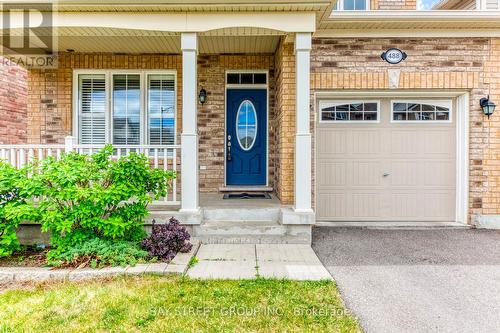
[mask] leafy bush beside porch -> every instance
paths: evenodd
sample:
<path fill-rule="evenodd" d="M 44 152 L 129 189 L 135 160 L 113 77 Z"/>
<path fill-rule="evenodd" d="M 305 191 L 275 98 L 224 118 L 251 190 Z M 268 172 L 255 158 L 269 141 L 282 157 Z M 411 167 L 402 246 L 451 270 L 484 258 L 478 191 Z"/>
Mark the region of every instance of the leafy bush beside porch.
<path fill-rule="evenodd" d="M 151 201 L 167 195 L 169 185 L 176 175 L 172 171 L 150 168 L 148 156 L 132 152 L 117 159 L 113 157 L 113 147 L 108 145 L 96 154 L 90 155 L 75 153 L 64 154 L 60 159 L 50 157 L 17 170 L 6 163 L 0 163 L 0 256 L 9 255 L 20 247 L 14 232 L 22 221 L 36 222 L 41 224 L 42 231 L 50 233 L 52 249 L 48 252 L 48 261 L 55 266 L 68 261 L 68 253 L 82 247 L 87 242 L 103 243 L 107 242 L 108 246 L 129 244 L 129 252 L 141 257 L 145 252 L 139 249 L 139 242 L 145 235 L 143 227 L 144 220 L 148 213 L 147 206 Z"/>

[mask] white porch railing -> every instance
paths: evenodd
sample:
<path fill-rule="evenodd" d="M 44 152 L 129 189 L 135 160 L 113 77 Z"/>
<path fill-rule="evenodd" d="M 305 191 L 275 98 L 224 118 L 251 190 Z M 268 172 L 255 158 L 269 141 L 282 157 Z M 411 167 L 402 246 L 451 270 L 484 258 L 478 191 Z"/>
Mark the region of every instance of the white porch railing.
<path fill-rule="evenodd" d="M 17 168 L 22 167 L 32 161 L 41 160 L 49 156 L 59 159 L 64 152 L 68 152 L 75 151 L 79 153 L 90 154 L 94 153 L 103 148 L 105 145 L 93 145 L 73 144 L 73 137 L 68 137 L 65 144 L 0 144 L 0 159 L 5 161 Z M 151 167 L 177 172 L 180 150 L 180 145 L 113 145 L 114 150 L 113 157 L 117 158 L 128 155 L 132 152 L 141 153 L 149 157 Z M 178 189 L 178 179 L 174 179 L 167 196 L 158 201 L 154 204 L 176 205 L 180 204 Z"/>

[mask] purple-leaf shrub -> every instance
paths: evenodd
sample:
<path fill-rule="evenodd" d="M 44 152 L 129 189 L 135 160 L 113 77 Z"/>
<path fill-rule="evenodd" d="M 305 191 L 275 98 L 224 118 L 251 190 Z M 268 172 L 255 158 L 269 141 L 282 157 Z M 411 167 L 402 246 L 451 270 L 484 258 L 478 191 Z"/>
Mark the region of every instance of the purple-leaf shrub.
<path fill-rule="evenodd" d="M 189 252 L 193 245 L 189 242 L 190 238 L 190 235 L 185 227 L 181 226 L 178 220 L 172 217 L 167 224 L 156 224 L 153 219 L 152 233 L 141 242 L 141 247 L 148 252 L 151 257 L 157 257 L 168 262 L 172 260 L 178 252 Z"/>

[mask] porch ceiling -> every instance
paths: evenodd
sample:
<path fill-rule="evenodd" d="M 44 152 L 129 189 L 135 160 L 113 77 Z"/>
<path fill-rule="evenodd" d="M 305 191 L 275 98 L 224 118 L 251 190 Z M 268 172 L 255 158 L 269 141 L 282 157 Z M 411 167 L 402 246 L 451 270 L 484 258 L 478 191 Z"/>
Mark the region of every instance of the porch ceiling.
<path fill-rule="evenodd" d="M 63 52 L 69 49 L 75 50 L 75 52 L 85 52 L 92 53 L 96 52 L 113 53 L 162 53 L 173 54 L 180 53 L 180 38 L 177 36 L 151 36 L 147 37 L 135 36 L 104 36 L 100 37 L 84 36 L 76 36 L 74 37 L 60 37 L 58 43 L 58 50 Z M 200 36 L 199 41 L 199 53 L 205 54 L 232 53 L 274 53 L 279 42 L 279 36 L 232 36 L 228 37 L 214 36 Z"/>
<path fill-rule="evenodd" d="M 62 27 L 54 30 L 57 37 L 55 45 L 58 52 L 64 52 L 70 49 L 82 53 L 131 53 L 135 54 L 146 53 L 160 53 L 175 54 L 181 52 L 180 33 L 129 29 L 74 27 Z M 258 53 L 274 53 L 283 33 L 275 30 L 256 28 L 231 28 L 215 30 L 199 34 L 199 53 L 205 54 Z M 49 36 L 53 31 L 48 28 L 34 29 L 38 36 L 42 35 Z M 12 35 L 22 34 L 22 30 L 12 30 Z"/>
<path fill-rule="evenodd" d="M 273 12 L 294 11 L 316 11 L 321 10 L 330 4 L 330 0 L 213 0 L 209 1 L 199 0 L 152 0 L 144 1 L 140 3 L 136 0 L 109 0 L 105 1 L 91 0 L 52 0 L 57 6 L 57 11 L 64 12 L 99 12 L 119 11 L 126 12 L 230 12 L 253 11 L 269 11 Z"/>

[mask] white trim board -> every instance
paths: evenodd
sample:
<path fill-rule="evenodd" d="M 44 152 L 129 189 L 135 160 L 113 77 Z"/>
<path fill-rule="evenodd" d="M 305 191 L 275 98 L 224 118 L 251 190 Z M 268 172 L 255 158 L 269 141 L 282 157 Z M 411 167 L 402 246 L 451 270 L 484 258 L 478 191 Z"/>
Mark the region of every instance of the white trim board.
<path fill-rule="evenodd" d="M 400 21 L 434 21 L 438 20 L 443 21 L 454 21 L 458 22 L 463 21 L 484 21 L 497 20 L 500 16 L 500 11 L 496 10 L 483 11 L 481 10 L 370 10 L 366 11 L 333 11 L 326 22 L 347 21 L 358 19 L 364 21 L 378 21 L 392 19 Z"/>
<path fill-rule="evenodd" d="M 429 229 L 452 228 L 463 229 L 470 228 L 471 226 L 456 222 L 316 222 L 314 226 L 321 227 L 351 228 L 383 229 L 425 229 Z"/>
<path fill-rule="evenodd" d="M 337 91 L 331 91 L 315 92 L 313 104 L 314 106 L 315 131 L 314 135 L 317 136 L 317 118 L 320 110 L 319 105 L 320 101 L 327 98 L 338 99 L 355 98 L 359 99 L 368 98 L 409 98 L 422 99 L 422 95 L 428 98 L 434 97 L 451 98 L 456 98 L 456 106 L 455 110 L 456 122 L 456 201 L 455 209 L 456 213 L 454 222 L 463 225 L 467 225 L 469 208 L 469 121 L 470 95 L 468 91 L 458 90 L 429 90 L 407 91 L 389 90 L 367 91 Z M 317 148 L 313 150 L 314 165 L 314 173 L 316 176 L 317 168 Z M 318 204 L 317 195 L 317 181 L 315 181 L 314 187 L 315 203 Z"/>
<path fill-rule="evenodd" d="M 500 31 L 497 29 L 375 29 L 371 30 L 361 29 L 320 29 L 313 34 L 313 38 L 462 38 L 485 37 L 500 37 Z"/>
<path fill-rule="evenodd" d="M 474 226 L 475 226 L 479 229 L 489 229 L 500 230 L 500 215 L 475 215 L 472 222 Z"/>

